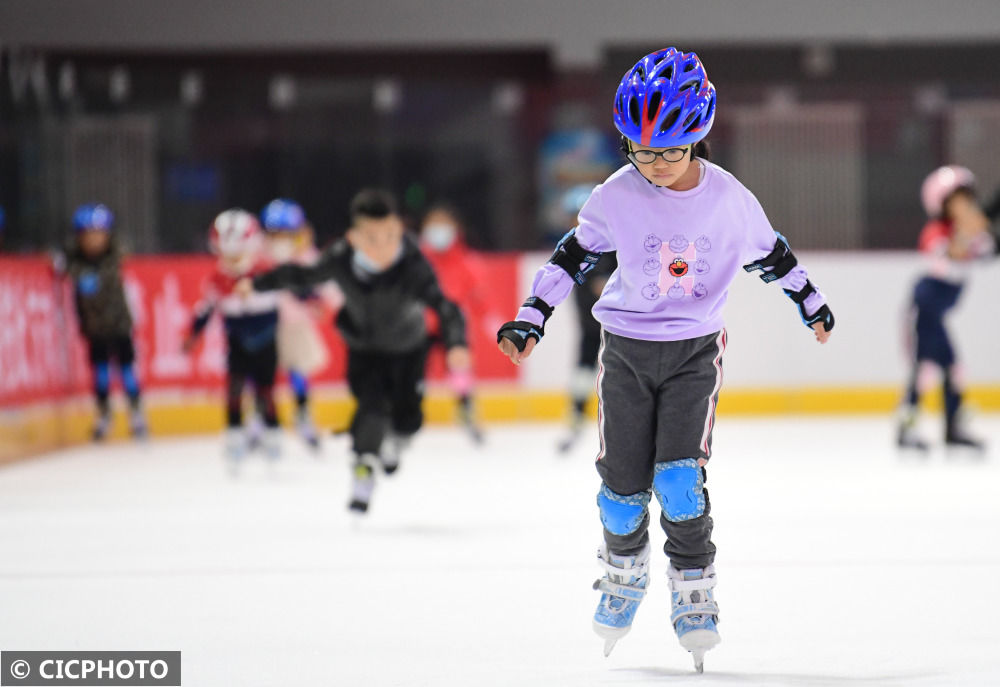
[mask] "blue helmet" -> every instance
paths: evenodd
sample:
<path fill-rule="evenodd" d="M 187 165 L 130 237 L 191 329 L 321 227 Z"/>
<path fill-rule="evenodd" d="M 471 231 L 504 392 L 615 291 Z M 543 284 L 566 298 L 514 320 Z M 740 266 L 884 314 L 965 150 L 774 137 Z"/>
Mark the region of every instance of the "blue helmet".
<path fill-rule="evenodd" d="M 113 226 L 114 216 L 112 212 L 103 204 L 84 204 L 77 207 L 73 216 L 73 223 L 74 229 L 78 232 L 89 230 L 99 230 L 109 232 Z"/>
<path fill-rule="evenodd" d="M 299 230 L 307 221 L 300 205 L 289 199 L 278 198 L 272 201 L 261 211 L 261 223 L 266 232 L 274 233 Z"/>
<path fill-rule="evenodd" d="M 653 147 L 669 147 L 682 146 L 699 141 L 709 133 L 714 121 L 716 101 L 716 89 L 709 80 L 703 65 L 695 53 L 684 53 L 672 47 L 649 54 L 641 59 L 624 75 L 616 92 L 613 109 L 614 125 L 624 137 L 641 145 Z"/>

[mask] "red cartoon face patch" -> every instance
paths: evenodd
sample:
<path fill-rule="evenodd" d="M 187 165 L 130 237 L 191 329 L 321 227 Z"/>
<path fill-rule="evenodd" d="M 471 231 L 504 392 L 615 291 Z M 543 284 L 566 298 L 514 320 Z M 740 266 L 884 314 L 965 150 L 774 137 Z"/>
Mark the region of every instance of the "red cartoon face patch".
<path fill-rule="evenodd" d="M 687 262 L 678 256 L 669 266 L 669 272 L 674 277 L 682 277 L 688 272 L 689 266 Z"/>

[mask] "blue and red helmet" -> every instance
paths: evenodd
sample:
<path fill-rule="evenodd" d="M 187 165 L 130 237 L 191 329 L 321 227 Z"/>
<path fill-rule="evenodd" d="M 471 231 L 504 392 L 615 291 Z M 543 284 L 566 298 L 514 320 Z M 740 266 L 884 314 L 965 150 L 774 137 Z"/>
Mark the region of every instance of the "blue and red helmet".
<path fill-rule="evenodd" d="M 306 223 L 304 212 L 299 204 L 289 199 L 279 198 L 270 202 L 261 212 L 261 224 L 266 232 L 273 233 L 297 231 Z"/>
<path fill-rule="evenodd" d="M 80 232 L 90 230 L 96 230 L 110 232 L 114 222 L 114 215 L 105 205 L 92 203 L 78 206 L 75 211 L 73 217 L 73 225 L 76 232 Z"/>
<path fill-rule="evenodd" d="M 716 102 L 716 89 L 709 80 L 703 65 L 695 53 L 684 53 L 671 47 L 650 54 L 641 59 L 624 75 L 616 92 L 613 109 L 614 125 L 624 137 L 638 144 L 656 148 L 682 146 L 699 141 L 709 133 L 714 121 Z"/>

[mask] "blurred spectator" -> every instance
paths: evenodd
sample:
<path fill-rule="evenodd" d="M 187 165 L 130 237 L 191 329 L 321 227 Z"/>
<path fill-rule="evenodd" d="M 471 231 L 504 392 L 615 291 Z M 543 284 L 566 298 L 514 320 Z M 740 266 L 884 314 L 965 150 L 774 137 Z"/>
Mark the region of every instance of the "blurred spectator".
<path fill-rule="evenodd" d="M 110 372 L 111 360 L 117 362 L 121 381 L 131 405 L 130 429 L 133 436 L 142 437 L 147 433 L 147 425 L 140 403 L 141 392 L 134 368 L 135 352 L 132 337 L 132 320 L 126 300 L 121 268 L 122 252 L 113 233 L 114 215 L 106 206 L 99 204 L 87 204 L 77 207 L 73 217 L 74 236 L 68 245 L 65 258 L 56 259 L 57 272 L 64 272 L 72 281 L 81 333 L 89 345 L 89 357 L 94 376 L 94 389 L 98 410 L 98 417 L 93 430 L 94 440 L 101 440 L 109 433 L 111 421 L 109 399 L 111 379 Z"/>
<path fill-rule="evenodd" d="M 258 412 L 264 420 L 263 448 L 268 458 L 275 459 L 280 456 L 281 446 L 273 391 L 277 367 L 278 292 L 238 294 L 235 287 L 240 280 L 266 271 L 272 265 L 262 254 L 262 232 L 256 216 L 244 210 L 233 207 L 216 216 L 210 230 L 210 243 L 212 250 L 218 257 L 217 267 L 204 284 L 202 300 L 196 305 L 190 333 L 183 347 L 189 352 L 217 308 L 222 313 L 227 339 L 227 426 L 224 449 L 231 471 L 235 472 L 241 460 L 252 447 L 251 434 L 244 428 L 242 403 L 244 387 L 252 382 Z"/>
<path fill-rule="evenodd" d="M 309 410 L 309 378 L 328 364 L 329 356 L 326 346 L 317 328 L 317 320 L 329 317 L 329 312 L 340 307 L 344 297 L 334 285 L 328 284 L 318 288 L 283 292 L 281 297 L 277 340 L 279 366 L 287 372 L 296 402 L 296 428 L 301 437 L 314 449 L 319 449 L 319 436 Z M 310 266 L 317 262 L 319 254 L 314 245 L 312 228 L 299 204 L 289 199 L 275 199 L 261 211 L 261 222 L 267 238 L 268 253 L 276 265 L 289 263 Z"/>
<path fill-rule="evenodd" d="M 601 337 L 601 326 L 591 312 L 612 273 L 617 269 L 616 253 L 612 251 L 604 253 L 588 274 L 587 282 L 572 291 L 580 329 L 576 364 L 570 379 L 570 394 L 572 405 L 569 431 L 559 444 L 559 452 L 566 452 L 574 445 L 580 436 L 585 417 L 586 405 L 594 390 L 597 360 Z M 577 216 L 593 190 L 594 185 L 584 184 L 569 189 L 563 196 L 563 207 L 565 212 L 573 217 L 572 227 L 577 224 Z"/>
<path fill-rule="evenodd" d="M 928 269 L 915 285 L 912 304 L 913 330 L 911 373 L 900 413 L 897 439 L 898 447 L 926 451 L 929 447 L 916 431 L 920 397 L 929 389 L 940 371 L 942 376 L 945 422 L 945 445 L 960 446 L 983 450 L 983 442 L 969 435 L 962 422 L 963 380 L 951 338 L 944 324 L 945 315 L 956 305 L 973 262 L 995 255 L 998 247 L 997 238 L 990 231 L 990 222 L 1000 216 L 1000 194 L 984 209 L 976 202 L 975 177 L 969 169 L 959 166 L 944 166 L 934 171 L 924 180 L 921 191 L 923 205 L 929 219 L 919 237 L 919 249 L 929 257 Z"/>
<path fill-rule="evenodd" d="M 476 331 L 478 320 L 486 311 L 486 302 L 483 291 L 482 276 L 483 272 L 477 256 L 468 246 L 465 239 L 465 227 L 456 209 L 444 202 L 431 207 L 425 215 L 420 227 L 420 245 L 438 278 L 444 296 L 458 305 L 466 316 L 468 331 Z M 475 419 L 473 396 L 473 371 L 471 365 L 463 369 L 448 369 L 448 383 L 457 398 L 460 422 L 477 444 L 482 442 L 483 434 Z M 440 322 L 433 310 L 427 310 L 428 328 L 432 348 L 431 355 L 440 355 L 443 344 Z M 470 344 L 475 338 L 470 336 Z"/>

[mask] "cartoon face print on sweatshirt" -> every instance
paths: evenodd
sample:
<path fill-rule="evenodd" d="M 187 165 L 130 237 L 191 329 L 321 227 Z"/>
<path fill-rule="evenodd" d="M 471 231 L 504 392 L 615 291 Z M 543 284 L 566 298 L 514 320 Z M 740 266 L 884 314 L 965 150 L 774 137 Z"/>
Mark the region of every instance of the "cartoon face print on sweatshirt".
<path fill-rule="evenodd" d="M 665 296 L 673 300 L 679 300 L 687 296 L 699 300 L 708 296 L 708 291 L 703 281 L 696 278 L 710 273 L 711 267 L 708 258 L 711 248 L 711 241 L 704 235 L 700 235 L 692 242 L 685 234 L 675 233 L 665 242 L 654 234 L 648 234 L 643 241 L 643 247 L 648 256 L 642 264 L 644 276 L 656 278 L 655 284 L 647 282 L 641 293 L 645 299 L 652 300 Z"/>
<path fill-rule="evenodd" d="M 658 284 L 654 282 L 646 284 L 642 289 L 642 296 L 649 300 L 656 300 L 660 295 L 660 288 Z"/>
<path fill-rule="evenodd" d="M 647 282 L 641 291 L 643 297 L 649 300 L 656 300 L 664 296 L 673 300 L 679 300 L 687 296 L 700 300 L 708 296 L 708 289 L 700 277 L 711 272 L 711 265 L 708 258 L 712 248 L 711 241 L 703 233 L 692 242 L 685 234 L 675 233 L 666 241 L 652 233 L 645 236 L 643 240 L 643 247 L 647 256 L 642 265 L 642 271 L 646 277 L 654 278 L 656 282 Z"/>

